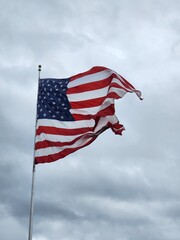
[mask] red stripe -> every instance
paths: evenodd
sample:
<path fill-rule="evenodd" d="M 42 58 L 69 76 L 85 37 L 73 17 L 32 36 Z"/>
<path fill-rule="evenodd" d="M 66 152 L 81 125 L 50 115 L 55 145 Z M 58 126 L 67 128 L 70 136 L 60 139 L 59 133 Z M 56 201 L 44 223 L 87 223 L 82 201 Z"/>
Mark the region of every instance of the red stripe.
<path fill-rule="evenodd" d="M 131 89 L 128 85 L 126 80 L 124 78 L 125 83 L 120 80 L 117 76 L 118 75 L 112 74 L 111 76 L 107 78 L 96 82 L 90 83 L 88 83 L 80 85 L 70 88 L 67 90 L 67 94 L 69 94 L 80 93 L 89 91 L 96 90 L 109 86 L 109 90 L 112 87 L 121 88 L 127 91 L 132 91 L 132 88 L 134 91 L 134 89 L 131 85 Z M 114 78 L 116 78 L 124 87 L 118 84 L 119 83 L 112 82 L 113 77 Z"/>
<path fill-rule="evenodd" d="M 106 97 L 102 97 L 100 98 L 96 98 L 88 100 L 74 102 L 70 102 L 71 108 L 74 109 L 78 109 L 87 108 L 99 106 L 102 104 Z"/>
<path fill-rule="evenodd" d="M 44 163 L 52 162 L 58 160 L 59 160 L 76 151 L 86 146 L 87 146 L 93 142 L 98 136 L 99 135 L 96 135 L 92 137 L 89 142 L 82 146 L 82 145 L 78 147 L 74 148 L 67 148 L 60 152 L 55 154 L 52 154 L 47 156 L 37 157 L 35 159 L 35 164 Z M 113 125 L 109 123 L 104 130 L 105 130 L 110 127 L 111 127 L 113 131 L 117 134 L 120 134 L 121 136 L 123 129 L 124 131 L 123 125 L 122 125 L 118 123 L 117 123 Z M 118 128 L 122 128 L 120 129 L 116 130 L 112 128 L 114 127 Z M 101 131 L 100 133 L 102 133 Z"/>
<path fill-rule="evenodd" d="M 60 152 L 55 154 L 47 155 L 49 156 L 36 157 L 35 160 L 35 164 L 41 163 L 45 163 L 52 162 L 58 160 L 59 160 L 76 151 L 92 143 L 97 137 L 98 136 L 94 136 L 89 142 L 82 146 L 74 148 L 69 149 L 67 148 Z"/>
<path fill-rule="evenodd" d="M 106 70 L 110 70 L 110 69 L 100 66 L 96 66 L 87 71 L 86 72 L 80 73 L 71 77 L 70 80 L 71 81 L 72 81 L 79 78 L 92 74 L 102 71 Z M 134 90 L 133 84 L 132 86 L 125 78 L 118 74 L 117 76 L 116 73 L 111 73 L 113 74 L 109 77 L 112 79 L 113 78 L 119 78 L 117 79 L 122 80 L 122 82 L 124 85 L 126 87 Z"/>
<path fill-rule="evenodd" d="M 107 98 L 110 98 L 117 99 L 121 98 L 118 94 L 114 92 L 110 92 L 109 94 L 108 92 Z"/>
<path fill-rule="evenodd" d="M 94 81 L 92 85 L 92 83 L 88 83 L 80 85 L 70 88 L 67 90 L 67 94 L 69 94 L 80 93 L 89 91 L 96 90 L 107 87 L 108 86 L 109 86 L 112 80 L 112 79 L 108 77 L 108 78 L 95 82 Z"/>
<path fill-rule="evenodd" d="M 122 86 L 115 82 L 112 82 L 110 85 L 111 88 L 114 87 L 116 88 L 125 90 L 127 92 L 132 91 L 132 90 L 128 88 L 128 89 Z M 119 79 L 118 78 L 118 80 L 119 80 Z"/>
<path fill-rule="evenodd" d="M 80 136 L 76 138 L 71 141 L 67 142 L 55 142 L 46 140 L 39 142 L 38 141 L 35 145 L 35 150 L 49 147 L 56 147 L 54 146 L 58 147 L 69 146 L 73 144 L 78 141 L 78 140 L 82 138 L 82 136 Z M 124 126 L 118 123 L 113 124 L 109 123 L 107 124 L 105 129 L 109 128 L 110 126 L 112 129 L 119 129 L 116 132 L 116 133 L 120 131 L 122 132 L 123 127 Z M 87 134 L 87 137 L 91 136 Z M 102 132 L 101 130 L 98 132 Z M 84 134 L 83 137 L 85 136 Z M 112 130 L 114 131 L 116 130 Z M 91 137 L 93 137 L 92 135 Z"/>
<path fill-rule="evenodd" d="M 82 138 L 82 135 L 76 138 L 71 141 L 67 142 L 55 142 L 46 140 L 39 142 L 38 141 L 35 145 L 35 150 L 43 148 L 52 147 L 56 146 L 58 147 L 69 146 L 73 144 L 81 138 Z"/>
<path fill-rule="evenodd" d="M 68 142 L 55 142 L 46 140 L 39 142 L 38 141 L 35 145 L 35 149 L 37 149 L 49 147 L 56 146 L 60 147 L 68 145 L 68 146 L 73 144 L 77 141 L 82 137 L 82 135 Z M 109 116 L 114 114 L 114 106 L 112 103 L 112 105 L 101 111 L 96 115 L 94 116 L 91 116 L 91 120 L 92 118 L 93 117 L 95 120 L 95 124 L 94 126 L 97 126 L 99 121 L 101 117 Z M 92 127 L 90 130 L 90 131 L 92 134 L 96 132 L 94 132 L 94 127 Z M 82 133 L 83 135 L 83 137 L 87 134 L 88 138 L 89 136 L 90 135 L 86 133 L 88 132 Z M 114 125 L 117 129 L 118 127 L 115 123 Z M 109 127 L 109 122 L 108 125 Z M 48 131 L 47 133 L 49 133 Z"/>
<path fill-rule="evenodd" d="M 70 103 L 72 109 L 78 109 L 89 108 L 94 107 L 101 106 L 105 99 L 108 98 L 113 98 L 117 99 L 121 98 L 121 96 L 114 92 L 111 92 L 109 93 L 105 96 L 104 97 L 96 98 L 88 100 L 81 101 L 71 102 Z"/>
<path fill-rule="evenodd" d="M 72 81 L 79 78 L 92 74 L 102 71 L 107 69 L 107 68 L 100 66 L 96 66 L 87 71 L 82 73 L 80 73 L 71 77 L 70 80 L 71 81 Z"/>
<path fill-rule="evenodd" d="M 109 123 L 109 125 L 114 133 L 120 135 L 122 135 L 122 131 L 125 130 L 124 126 L 118 122 L 114 124 Z"/>
<path fill-rule="evenodd" d="M 97 116 L 102 117 L 104 117 L 114 115 L 115 111 L 114 106 L 114 104 L 111 104 L 111 105 L 104 109 L 98 112 Z"/>
<path fill-rule="evenodd" d="M 120 75 L 117 76 L 117 75 L 113 73 L 112 75 L 114 78 L 118 78 L 126 88 L 129 88 L 134 90 L 134 87 L 124 78 Z M 119 76 L 120 76 L 120 77 L 119 78 Z"/>
<path fill-rule="evenodd" d="M 72 129 L 68 129 L 60 128 L 45 126 L 39 126 L 37 130 L 36 131 L 36 135 L 40 135 L 41 133 L 57 135 L 67 135 L 71 136 L 85 133 L 88 131 L 90 131 L 94 128 L 90 127 L 82 128 Z"/>
<path fill-rule="evenodd" d="M 73 117 L 75 121 L 82 120 L 88 120 L 93 118 L 93 115 L 87 114 L 89 115 L 77 114 L 72 114 Z"/>
<path fill-rule="evenodd" d="M 76 114 L 72 114 L 72 115 L 75 120 L 75 121 L 89 119 L 96 119 L 98 117 L 102 117 L 114 115 L 115 110 L 114 109 L 114 104 L 111 105 L 104 109 L 100 110 L 97 114 L 93 115 L 88 115 Z"/>

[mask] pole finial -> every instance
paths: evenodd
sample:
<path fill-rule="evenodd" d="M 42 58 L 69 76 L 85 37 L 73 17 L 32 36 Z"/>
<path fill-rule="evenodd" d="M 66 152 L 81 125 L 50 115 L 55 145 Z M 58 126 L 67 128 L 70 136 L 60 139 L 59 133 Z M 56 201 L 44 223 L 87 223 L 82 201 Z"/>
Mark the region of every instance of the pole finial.
<path fill-rule="evenodd" d="M 42 65 L 39 65 L 38 68 L 39 73 L 41 70 Z"/>

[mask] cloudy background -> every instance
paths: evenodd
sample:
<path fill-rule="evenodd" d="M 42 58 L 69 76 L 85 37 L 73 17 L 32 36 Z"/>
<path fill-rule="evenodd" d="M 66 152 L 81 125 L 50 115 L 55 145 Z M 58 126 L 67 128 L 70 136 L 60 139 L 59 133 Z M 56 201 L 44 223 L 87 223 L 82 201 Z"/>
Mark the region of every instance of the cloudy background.
<path fill-rule="evenodd" d="M 102 134 L 95 142 L 60 161 L 48 164 L 41 164 L 36 167 L 35 184 L 35 195 L 33 240 L 180 240 L 180 177 L 179 173 L 180 165 L 179 153 L 180 149 L 180 94 L 179 66 L 180 60 L 180 1 L 176 0 L 61 0 L 30 0 L 0 0 L 0 124 L 1 128 L 0 135 L 0 240 L 27 240 L 28 230 L 30 197 L 32 170 L 34 133 L 36 105 L 38 65 L 42 63 L 41 77 L 68 77 L 87 70 L 96 65 L 106 66 L 116 71 L 127 79 L 138 89 L 142 91 L 145 100 L 141 101 L 133 94 L 127 94 L 123 99 L 116 102 L 116 111 L 119 119 L 126 129 L 122 137 L 114 134 L 109 130 Z"/>

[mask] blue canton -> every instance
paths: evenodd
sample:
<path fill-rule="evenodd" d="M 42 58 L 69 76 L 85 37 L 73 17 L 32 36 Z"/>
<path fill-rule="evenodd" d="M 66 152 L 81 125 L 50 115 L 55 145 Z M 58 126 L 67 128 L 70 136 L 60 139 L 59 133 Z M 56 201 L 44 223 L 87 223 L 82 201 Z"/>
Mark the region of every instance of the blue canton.
<path fill-rule="evenodd" d="M 68 82 L 69 84 L 69 79 L 54 79 L 51 78 L 47 79 L 40 79 L 39 82 L 38 98 L 37 105 L 37 119 L 55 119 L 61 121 L 74 121 L 74 119 L 71 114 L 69 110 L 70 110 L 70 104 L 66 95 L 67 88 Z"/>

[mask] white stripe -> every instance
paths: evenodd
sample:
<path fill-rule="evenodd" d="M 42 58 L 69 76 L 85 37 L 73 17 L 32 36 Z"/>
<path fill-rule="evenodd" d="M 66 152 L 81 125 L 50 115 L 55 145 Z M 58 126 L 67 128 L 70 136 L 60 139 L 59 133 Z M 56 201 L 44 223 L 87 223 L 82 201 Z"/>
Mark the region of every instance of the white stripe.
<path fill-rule="evenodd" d="M 81 135 L 83 136 L 79 139 L 73 144 L 69 146 L 70 145 L 65 145 L 62 147 L 50 147 L 39 149 L 38 148 L 35 152 L 35 157 L 45 156 L 57 153 L 62 151 L 65 149 L 70 149 L 84 146 L 84 145 L 92 139 L 96 134 L 99 131 L 105 126 L 106 126 L 108 122 L 112 123 L 113 124 L 117 123 L 118 121 L 117 117 L 114 114 L 113 116 L 109 116 L 101 118 L 96 127 L 93 133 L 93 131 L 85 132 L 87 133 Z M 48 134 L 46 135 L 49 139 L 50 140 L 52 140 L 52 135 L 49 135 L 49 137 Z M 60 142 L 62 142 L 62 136 L 59 136 Z M 80 135 L 76 135 L 75 137 L 74 135 L 74 139 L 78 136 Z M 66 140 L 64 141 L 67 141 L 67 139 L 65 136 Z M 42 139 L 44 139 L 44 136 L 43 137 Z M 48 140 L 46 137 L 45 139 Z"/>
<path fill-rule="evenodd" d="M 94 115 L 98 113 L 98 112 L 108 107 L 112 104 L 113 104 L 114 100 L 110 98 L 106 98 L 102 105 L 95 107 L 86 108 L 78 109 L 70 109 L 70 113 L 72 114 L 76 114 L 89 115 L 87 114 Z"/>
<path fill-rule="evenodd" d="M 39 142 L 46 140 L 48 141 L 57 142 L 70 142 L 76 138 L 82 135 L 82 134 L 70 136 L 71 135 L 57 135 L 51 134 L 41 133 L 41 134 L 36 136 L 36 143 Z"/>
<path fill-rule="evenodd" d="M 58 135 L 42 133 L 41 134 L 36 136 L 36 143 L 39 142 L 46 140 L 48 141 L 57 142 L 69 142 L 76 138 L 81 137 L 79 136 L 84 135 L 84 133 L 76 135 L 70 136 L 72 135 Z M 98 131 L 105 125 L 109 122 L 111 122 L 113 124 L 117 123 L 118 121 L 117 117 L 114 115 L 112 116 L 108 116 L 101 118 L 98 124 L 95 129 L 95 131 Z M 92 133 L 92 132 L 88 131 L 87 134 Z M 94 122 L 94 125 L 90 127 L 92 127 L 96 124 Z"/>
<path fill-rule="evenodd" d="M 96 82 L 104 79 L 109 77 L 110 75 L 111 77 L 112 71 L 108 69 L 106 70 L 105 70 L 95 73 L 88 75 L 82 77 L 69 82 L 68 87 L 69 88 L 70 88 L 81 85 L 83 84 Z"/>
<path fill-rule="evenodd" d="M 112 87 L 109 92 L 109 93 L 113 93 L 113 92 L 117 94 L 119 97 L 123 97 L 127 92 L 126 90 L 118 88 Z"/>
<path fill-rule="evenodd" d="M 53 154 L 58 153 L 64 150 L 65 149 L 71 149 L 84 146 L 87 143 L 92 139 L 92 136 L 89 136 L 93 134 L 92 133 L 88 134 L 86 133 L 85 135 L 73 144 L 69 146 L 67 145 L 66 147 L 66 145 L 62 147 L 51 147 L 39 149 L 35 151 L 35 157 L 47 156 Z"/>
<path fill-rule="evenodd" d="M 97 126 L 96 125 L 95 132 L 97 132 L 102 129 L 102 128 L 108 124 L 109 121 L 111 124 L 115 124 L 118 123 L 118 120 L 116 116 L 114 115 L 112 116 L 108 116 L 100 118 L 100 119 Z"/>
<path fill-rule="evenodd" d="M 106 96 L 108 92 L 109 86 L 107 86 L 105 87 L 100 89 L 89 91 L 88 90 L 81 93 L 79 93 L 67 94 L 69 102 L 75 102 L 89 100 L 97 98 L 104 97 Z M 125 88 L 127 90 L 122 89 L 118 91 L 123 93 L 122 96 L 125 94 L 126 90 L 129 91 L 133 91 L 132 89 L 128 88 L 126 88 L 118 78 L 113 78 L 112 83 L 116 83 L 121 87 Z M 114 88 L 112 87 L 111 87 L 109 92 L 112 92 Z M 121 97 L 121 94 L 120 95 Z"/>
<path fill-rule="evenodd" d="M 80 101 L 91 100 L 96 98 L 100 98 L 103 97 L 107 95 L 109 86 L 96 90 L 89 91 L 80 93 L 68 94 L 67 94 L 69 102 L 75 102 Z"/>
<path fill-rule="evenodd" d="M 128 91 L 133 91 L 133 89 L 125 86 L 122 79 L 119 79 L 117 75 L 117 79 L 115 76 L 112 81 L 113 83 L 117 83 L 120 87 L 122 87 Z"/>
<path fill-rule="evenodd" d="M 126 84 L 126 83 L 122 76 L 115 72 L 114 72 L 118 78 L 119 78 L 122 83 L 122 84 Z M 129 86 L 128 89 L 133 89 L 133 88 Z M 131 84 L 130 83 L 130 85 L 131 85 Z"/>
<path fill-rule="evenodd" d="M 94 122 L 96 122 L 92 119 L 88 120 L 72 121 L 61 121 L 49 119 L 38 119 L 37 124 L 37 129 L 40 126 L 48 126 L 58 128 L 68 129 L 72 129 L 88 127 L 92 127 L 94 126 Z"/>
<path fill-rule="evenodd" d="M 119 88 L 115 87 L 111 87 L 109 91 L 108 90 L 109 87 L 104 87 L 106 88 L 91 91 L 83 92 L 84 93 L 71 94 L 67 94 L 69 102 L 78 102 L 88 100 L 92 100 L 98 98 L 104 97 L 109 93 L 114 92 L 116 93 L 121 97 L 128 92 L 126 90 Z"/>

